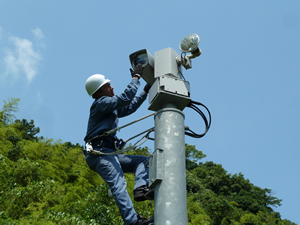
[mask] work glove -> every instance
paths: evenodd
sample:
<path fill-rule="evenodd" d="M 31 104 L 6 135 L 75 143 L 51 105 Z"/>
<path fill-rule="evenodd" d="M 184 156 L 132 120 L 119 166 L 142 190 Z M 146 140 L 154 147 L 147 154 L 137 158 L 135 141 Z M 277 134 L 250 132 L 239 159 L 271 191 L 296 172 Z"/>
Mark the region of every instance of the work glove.
<path fill-rule="evenodd" d="M 144 92 L 148 94 L 151 87 L 149 84 L 146 84 L 143 90 L 144 90 Z"/>
<path fill-rule="evenodd" d="M 137 65 L 133 71 L 130 67 L 130 70 L 132 78 L 134 77 L 138 77 L 138 79 L 142 76 L 143 72 L 143 69 L 142 64 L 137 64 Z"/>

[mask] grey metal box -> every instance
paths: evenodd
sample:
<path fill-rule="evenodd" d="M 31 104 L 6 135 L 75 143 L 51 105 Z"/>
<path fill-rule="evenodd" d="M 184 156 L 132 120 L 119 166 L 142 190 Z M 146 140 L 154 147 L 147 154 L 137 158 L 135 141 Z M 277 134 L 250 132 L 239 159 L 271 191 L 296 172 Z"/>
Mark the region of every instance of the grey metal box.
<path fill-rule="evenodd" d="M 168 76 L 161 76 L 163 77 L 158 77 L 152 86 L 149 92 L 149 104 L 150 102 L 149 110 L 151 110 L 156 111 L 161 109 L 163 105 L 167 102 L 174 102 L 179 110 L 183 110 L 186 106 L 191 100 L 189 96 L 190 96 L 190 85 L 188 81 L 186 81 Z"/>
<path fill-rule="evenodd" d="M 156 185 L 163 180 L 163 150 L 159 149 L 156 149 L 152 155 L 150 156 L 149 163 L 149 187 L 152 188 Z"/>
<path fill-rule="evenodd" d="M 166 75 L 172 76 L 176 78 L 182 79 L 181 68 L 182 67 L 178 65 L 177 61 L 180 57 L 180 56 L 174 49 L 170 48 L 165 48 L 155 53 L 154 70 L 154 76 L 155 78 Z"/>

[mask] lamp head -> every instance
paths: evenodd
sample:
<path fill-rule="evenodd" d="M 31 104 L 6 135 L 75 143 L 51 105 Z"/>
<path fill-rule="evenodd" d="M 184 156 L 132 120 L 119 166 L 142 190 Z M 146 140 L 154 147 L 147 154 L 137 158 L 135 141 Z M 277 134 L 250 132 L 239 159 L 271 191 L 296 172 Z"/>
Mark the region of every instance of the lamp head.
<path fill-rule="evenodd" d="M 196 34 L 188 34 L 190 35 L 186 35 L 181 41 L 179 45 L 180 50 L 184 53 L 191 52 L 191 53 L 197 50 L 198 49 L 198 45 L 200 40 L 199 36 Z"/>
<path fill-rule="evenodd" d="M 185 66 L 185 69 L 189 69 L 192 67 L 191 63 L 191 59 L 195 58 L 201 55 L 201 49 L 198 48 L 198 46 L 200 39 L 198 35 L 196 34 L 188 34 L 190 35 L 186 35 L 181 41 L 179 45 L 179 47 L 182 53 L 181 58 L 179 61 L 184 68 Z M 184 55 L 188 52 L 192 53 L 189 55 Z"/>

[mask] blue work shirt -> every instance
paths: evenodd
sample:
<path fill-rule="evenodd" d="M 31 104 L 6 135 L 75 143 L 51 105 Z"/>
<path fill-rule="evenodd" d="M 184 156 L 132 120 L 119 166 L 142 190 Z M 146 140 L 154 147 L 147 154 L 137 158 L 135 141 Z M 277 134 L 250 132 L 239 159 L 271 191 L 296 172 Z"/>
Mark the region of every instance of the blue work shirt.
<path fill-rule="evenodd" d="M 129 115 L 136 111 L 145 100 L 147 95 L 143 90 L 139 95 L 135 96 L 140 85 L 140 81 L 137 79 L 132 79 L 123 93 L 112 97 L 104 96 L 95 100 L 92 105 L 90 109 L 90 114 L 88 122 L 87 131 L 85 138 L 84 137 L 85 142 L 98 135 L 101 135 L 103 132 L 111 130 L 118 126 L 118 118 L 124 117 Z M 112 139 L 116 137 L 116 132 L 110 135 Z"/>

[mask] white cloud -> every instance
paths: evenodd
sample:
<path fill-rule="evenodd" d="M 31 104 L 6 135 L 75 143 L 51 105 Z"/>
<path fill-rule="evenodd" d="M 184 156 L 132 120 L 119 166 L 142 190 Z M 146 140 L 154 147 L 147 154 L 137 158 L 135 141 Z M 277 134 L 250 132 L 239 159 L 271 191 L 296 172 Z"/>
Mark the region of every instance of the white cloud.
<path fill-rule="evenodd" d="M 16 58 L 14 56 L 13 51 L 12 53 L 9 49 L 9 51 L 7 51 L 7 54 L 5 58 L 4 59 L 5 64 L 6 68 L 6 73 L 16 75 L 19 71 L 19 69 L 17 65 Z"/>
<path fill-rule="evenodd" d="M 37 28 L 30 31 L 34 34 L 36 42 L 39 46 L 44 47 L 45 47 L 45 45 L 44 40 L 43 42 L 45 36 L 44 35 L 40 28 Z"/>
<path fill-rule="evenodd" d="M 37 96 L 37 103 L 38 105 L 42 105 L 43 101 L 43 99 L 41 95 L 41 93 L 42 92 L 38 91 Z"/>
<path fill-rule="evenodd" d="M 10 49 L 6 50 L 6 55 L 3 61 L 5 65 L 5 76 L 12 75 L 16 78 L 18 78 L 20 74 L 25 74 L 26 79 L 31 82 L 34 77 L 38 74 L 38 66 L 42 58 L 39 52 L 35 51 L 33 47 L 33 43 L 27 39 L 23 39 L 16 37 L 10 37 L 9 40 L 15 45 L 13 50 Z M 43 38 L 43 34 L 39 28 L 32 31 L 34 33 L 35 37 L 40 39 Z"/>
<path fill-rule="evenodd" d="M 40 28 L 35 28 L 37 29 L 33 29 L 32 32 L 35 36 L 37 39 L 43 39 L 44 37 L 43 33 Z"/>

